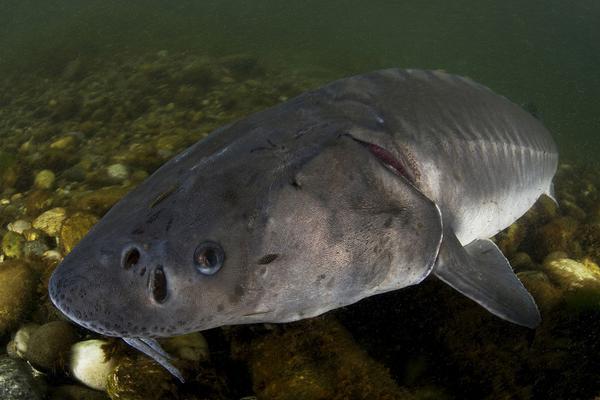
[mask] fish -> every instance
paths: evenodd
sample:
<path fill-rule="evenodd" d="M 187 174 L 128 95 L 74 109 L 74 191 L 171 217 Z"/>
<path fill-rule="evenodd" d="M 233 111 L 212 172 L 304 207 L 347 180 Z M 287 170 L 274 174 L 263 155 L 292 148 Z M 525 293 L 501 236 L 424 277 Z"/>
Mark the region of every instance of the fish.
<path fill-rule="evenodd" d="M 183 382 L 184 378 L 156 339 L 229 325 L 288 322 L 313 317 L 378 294 L 414 285 L 433 275 L 500 318 L 532 329 L 542 320 L 534 300 L 515 275 L 508 261 L 490 238 L 517 220 L 544 194 L 553 198 L 552 180 L 558 165 L 557 145 L 543 123 L 514 103 L 473 80 L 441 71 L 394 68 L 344 78 L 222 127 L 171 159 L 109 210 L 52 273 L 48 291 L 53 304 L 72 321 L 99 334 L 120 338 L 157 361 Z"/>

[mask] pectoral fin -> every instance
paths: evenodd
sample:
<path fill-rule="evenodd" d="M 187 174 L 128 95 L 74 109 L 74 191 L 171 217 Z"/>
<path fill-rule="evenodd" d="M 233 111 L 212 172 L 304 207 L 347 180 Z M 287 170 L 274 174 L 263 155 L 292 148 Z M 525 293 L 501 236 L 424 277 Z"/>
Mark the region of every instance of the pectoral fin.
<path fill-rule="evenodd" d="M 489 240 L 476 240 L 463 248 L 453 231 L 445 228 L 443 240 L 434 270 L 434 274 L 446 283 L 461 293 L 479 304 L 495 315 L 511 322 L 531 328 L 535 328 L 541 321 L 540 315 L 534 300 L 513 272 L 509 262 L 494 243 Z"/>

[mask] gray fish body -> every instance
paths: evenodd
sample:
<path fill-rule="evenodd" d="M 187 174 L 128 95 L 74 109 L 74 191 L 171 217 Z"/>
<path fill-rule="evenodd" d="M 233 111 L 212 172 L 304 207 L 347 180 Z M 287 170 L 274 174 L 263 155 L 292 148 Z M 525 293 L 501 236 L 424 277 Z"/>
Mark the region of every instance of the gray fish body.
<path fill-rule="evenodd" d="M 381 85 L 383 91 L 376 95 L 386 104 L 384 113 L 388 114 L 385 133 L 393 137 L 392 141 L 383 141 L 381 146 L 397 150 L 398 158 L 409 159 L 416 186 L 442 209 L 444 224 L 451 226 L 459 240 L 466 245 L 476 239 L 489 238 L 508 226 L 527 211 L 542 193 L 551 195 L 552 179 L 557 167 L 558 156 L 555 144 L 548 132 L 539 121 L 505 98 L 468 79 L 441 72 L 392 70 L 380 72 L 378 79 L 387 79 L 397 84 Z"/>
<path fill-rule="evenodd" d="M 557 166 L 557 152 L 551 137 L 539 121 L 504 98 L 467 79 L 443 73 L 391 69 L 344 79 L 222 128 L 168 162 L 118 204 L 103 218 L 58 267 L 50 281 L 50 295 L 57 307 L 80 325 L 107 335 L 134 338 L 169 336 L 223 325 L 260 322 L 285 322 L 317 315 L 371 295 L 419 283 L 431 272 L 500 317 L 531 327 L 540 321 L 536 306 L 495 246 L 484 241 L 519 218 L 544 193 L 550 193 L 551 181 Z"/>

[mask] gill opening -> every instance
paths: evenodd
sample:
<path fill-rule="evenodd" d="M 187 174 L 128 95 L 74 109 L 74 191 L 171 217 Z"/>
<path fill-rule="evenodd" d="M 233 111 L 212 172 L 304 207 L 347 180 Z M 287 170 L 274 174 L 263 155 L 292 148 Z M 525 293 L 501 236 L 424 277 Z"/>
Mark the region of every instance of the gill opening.
<path fill-rule="evenodd" d="M 415 183 L 415 176 L 414 172 L 408 163 L 405 162 L 386 149 L 378 145 L 355 138 L 350 134 L 345 134 L 353 140 L 365 147 L 373 155 L 388 169 L 395 174 L 403 177 L 414 185 Z"/>

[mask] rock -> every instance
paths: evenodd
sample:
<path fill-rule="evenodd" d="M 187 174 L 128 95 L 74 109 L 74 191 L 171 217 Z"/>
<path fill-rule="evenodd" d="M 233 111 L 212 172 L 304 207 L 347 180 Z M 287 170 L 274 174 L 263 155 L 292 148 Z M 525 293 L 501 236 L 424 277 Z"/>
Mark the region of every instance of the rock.
<path fill-rule="evenodd" d="M 71 216 L 65 219 L 65 220 L 60 231 L 60 242 L 66 254 L 69 253 L 74 247 L 87 233 L 96 222 L 97 224 L 98 218 L 90 213 L 78 212 Z"/>
<path fill-rule="evenodd" d="M 31 223 L 27 221 L 21 219 L 10 223 L 7 225 L 8 230 L 14 232 L 18 234 L 23 234 L 24 231 L 31 228 Z"/>
<path fill-rule="evenodd" d="M 49 250 L 48 246 L 44 242 L 37 240 L 29 241 L 23 244 L 23 256 L 26 258 L 38 257 L 42 257 L 45 252 Z"/>
<path fill-rule="evenodd" d="M 24 325 L 17 331 L 13 340 L 15 352 L 17 356 L 23 358 L 27 350 L 31 336 L 40 326 L 40 325 L 33 323 L 29 323 Z"/>
<path fill-rule="evenodd" d="M 51 206 L 53 202 L 53 198 L 51 192 L 44 190 L 32 190 L 27 196 L 25 202 L 25 206 L 27 210 L 28 215 L 36 215 L 41 211 Z"/>
<path fill-rule="evenodd" d="M 552 283 L 546 274 L 540 271 L 524 271 L 518 273 L 517 276 L 534 298 L 541 310 L 549 310 L 556 306 L 562 299 L 562 291 Z"/>
<path fill-rule="evenodd" d="M 76 58 L 67 64 L 63 71 L 62 76 L 65 80 L 75 81 L 79 81 L 84 77 L 86 73 L 83 62 L 80 58 Z"/>
<path fill-rule="evenodd" d="M 70 181 L 81 182 L 85 180 L 86 176 L 86 172 L 84 168 L 83 168 L 81 164 L 77 164 L 63 171 L 61 176 L 65 179 Z"/>
<path fill-rule="evenodd" d="M 0 187 L 5 188 L 14 187 L 23 175 L 23 169 L 18 160 L 16 156 L 7 152 L 0 151 Z"/>
<path fill-rule="evenodd" d="M 62 226 L 62 224 L 66 217 L 66 210 L 61 207 L 56 207 L 45 212 L 40 215 L 34 219 L 33 223 L 33 227 L 42 231 L 46 233 L 49 237 L 54 237 L 58 236 Z"/>
<path fill-rule="evenodd" d="M 189 334 L 168 338 L 161 340 L 161 344 L 166 351 L 171 355 L 180 359 L 197 362 L 207 360 L 209 357 L 209 353 L 208 344 L 202 334 L 198 332 L 194 332 Z"/>
<path fill-rule="evenodd" d="M 138 170 L 140 169 L 136 170 L 132 173 L 131 178 L 134 183 L 139 183 L 146 179 L 149 176 L 147 172 L 143 170 Z"/>
<path fill-rule="evenodd" d="M 305 320 L 279 327 L 267 334 L 254 338 L 249 344 L 244 337 L 232 344 L 232 350 L 235 356 L 244 360 L 249 366 L 254 389 L 258 398 L 278 400 L 297 399 L 343 399 L 347 398 L 382 399 L 412 399 L 411 394 L 399 387 L 385 367 L 370 357 L 352 338 L 351 334 L 335 319 L 328 317 Z"/>
<path fill-rule="evenodd" d="M 34 188 L 45 190 L 46 189 L 50 189 L 54 186 L 55 178 L 55 174 L 50 170 L 42 170 L 36 174 L 34 181 Z"/>
<path fill-rule="evenodd" d="M 11 231 L 9 231 L 2 237 L 2 252 L 6 257 L 15 258 L 19 258 L 22 256 L 24 239 L 21 235 Z"/>
<path fill-rule="evenodd" d="M 544 264 L 550 263 L 552 261 L 568 258 L 568 254 L 564 252 L 560 251 L 556 251 L 549 254 L 544 258 L 543 263 Z"/>
<path fill-rule="evenodd" d="M 60 252 L 59 252 L 55 250 L 48 250 L 43 253 L 42 257 L 43 261 L 47 264 L 58 264 L 63 258 Z"/>
<path fill-rule="evenodd" d="M 50 148 L 52 149 L 59 150 L 65 150 L 70 149 L 74 147 L 76 143 L 76 140 L 75 136 L 71 135 L 66 135 L 59 138 L 50 144 Z"/>
<path fill-rule="evenodd" d="M 506 257 L 510 258 L 515 253 L 526 236 L 527 230 L 523 224 L 516 222 L 499 235 L 498 246 Z"/>
<path fill-rule="evenodd" d="M 52 389 L 49 396 L 49 400 L 109 400 L 109 397 L 104 393 L 99 391 L 76 385 L 63 385 Z"/>
<path fill-rule="evenodd" d="M 77 335 L 75 330 L 71 324 L 65 321 L 54 321 L 43 325 L 33 332 L 29 340 L 27 351 L 24 357 L 36 368 L 48 372 L 59 367 L 58 361 L 62 359 L 66 359 L 65 357 L 73 343 L 77 341 Z"/>
<path fill-rule="evenodd" d="M 543 216 L 551 219 L 556 217 L 558 212 L 558 206 L 556 202 L 551 198 L 545 195 L 539 198 L 537 203 Z"/>
<path fill-rule="evenodd" d="M 88 210 L 92 210 L 97 214 L 102 215 L 128 192 L 130 188 L 119 186 L 108 186 L 101 189 L 83 193 L 75 196 L 72 199 L 72 205 L 81 209 Z"/>
<path fill-rule="evenodd" d="M 578 231 L 578 238 L 584 250 L 584 254 L 595 259 L 596 260 L 600 260 L 600 220 L 595 222 L 582 224 L 582 225 Z"/>
<path fill-rule="evenodd" d="M 195 87 L 187 85 L 181 85 L 178 89 L 174 96 L 174 100 L 180 105 L 192 107 L 198 100 L 199 96 Z"/>
<path fill-rule="evenodd" d="M 0 336 L 6 334 L 14 328 L 22 321 L 26 313 L 31 305 L 37 282 L 35 274 L 31 268 L 23 262 L 18 260 L 13 260 L 0 263 Z"/>
<path fill-rule="evenodd" d="M 245 78 L 255 74 L 264 72 L 262 68 L 259 65 L 258 60 L 256 57 L 246 54 L 235 54 L 233 55 L 226 56 L 220 59 L 221 64 L 229 70 L 234 75 L 239 78 Z"/>
<path fill-rule="evenodd" d="M 586 212 L 579 207 L 578 205 L 573 202 L 566 200 L 562 202 L 561 202 L 560 206 L 565 211 L 567 215 L 578 220 L 585 220 L 587 216 Z"/>
<path fill-rule="evenodd" d="M 177 388 L 172 376 L 162 367 L 152 360 L 142 355 L 137 355 L 134 357 L 126 357 L 118 361 L 117 365 L 108 378 L 106 389 L 108 394 L 112 400 L 156 400 L 175 397 L 176 389 Z"/>
<path fill-rule="evenodd" d="M 159 137 L 156 141 L 155 147 L 159 153 L 164 153 L 165 157 L 167 157 L 179 152 L 187 146 L 188 142 L 183 134 L 171 134 Z"/>
<path fill-rule="evenodd" d="M 119 163 L 110 165 L 107 169 L 107 173 L 109 178 L 114 181 L 119 182 L 123 181 L 129 178 L 129 171 L 126 165 Z"/>
<path fill-rule="evenodd" d="M 531 269 L 535 266 L 531 258 L 527 253 L 523 252 L 518 252 L 513 255 L 510 259 L 510 265 L 516 270 L 526 270 Z"/>
<path fill-rule="evenodd" d="M 119 153 L 115 154 L 112 158 L 113 160 L 126 163 L 127 165 L 141 167 L 148 170 L 154 170 L 160 164 L 160 160 L 156 161 L 156 150 L 153 143 L 136 143 L 131 144 L 128 148 Z"/>
<path fill-rule="evenodd" d="M 177 78 L 181 83 L 195 85 L 204 89 L 205 89 L 217 83 L 218 77 L 217 73 L 212 65 L 201 61 L 197 61 L 187 65 L 179 72 Z"/>
<path fill-rule="evenodd" d="M 93 389 L 100 390 L 105 390 L 108 375 L 113 371 L 117 361 L 113 358 L 108 358 L 104 349 L 109 343 L 103 340 L 88 340 L 76 343 L 71 348 L 70 355 L 69 370 L 72 376 L 80 382 Z"/>
<path fill-rule="evenodd" d="M 42 400 L 42 391 L 34 379 L 30 368 L 24 361 L 11 358 L 5 355 L 0 355 L 0 398 L 3 400 Z"/>
<path fill-rule="evenodd" d="M 542 226 L 538 231 L 536 237 L 536 245 L 534 249 L 538 259 L 544 259 L 546 255 L 552 252 L 559 251 L 567 252 L 570 256 L 576 256 L 580 251 L 578 244 L 574 239 L 579 227 L 578 221 L 571 217 L 559 217 Z"/>
<path fill-rule="evenodd" d="M 565 299 L 568 305 L 576 309 L 598 309 L 600 306 L 600 267 L 589 259 L 585 259 L 581 262 L 566 258 L 562 259 L 554 259 L 543 263 L 543 267 L 550 280 L 563 290 Z"/>
<path fill-rule="evenodd" d="M 561 259 L 550 259 L 545 261 L 543 265 L 544 270 L 552 281 L 561 287 L 567 290 L 572 290 L 591 285 L 597 285 L 600 290 L 600 268 L 594 263 L 590 261 L 583 263 L 567 258 Z"/>
<path fill-rule="evenodd" d="M 14 341 L 15 340 L 12 340 L 8 342 L 6 346 L 6 354 L 12 358 L 19 358 L 18 353 L 17 355 L 16 345 Z"/>

